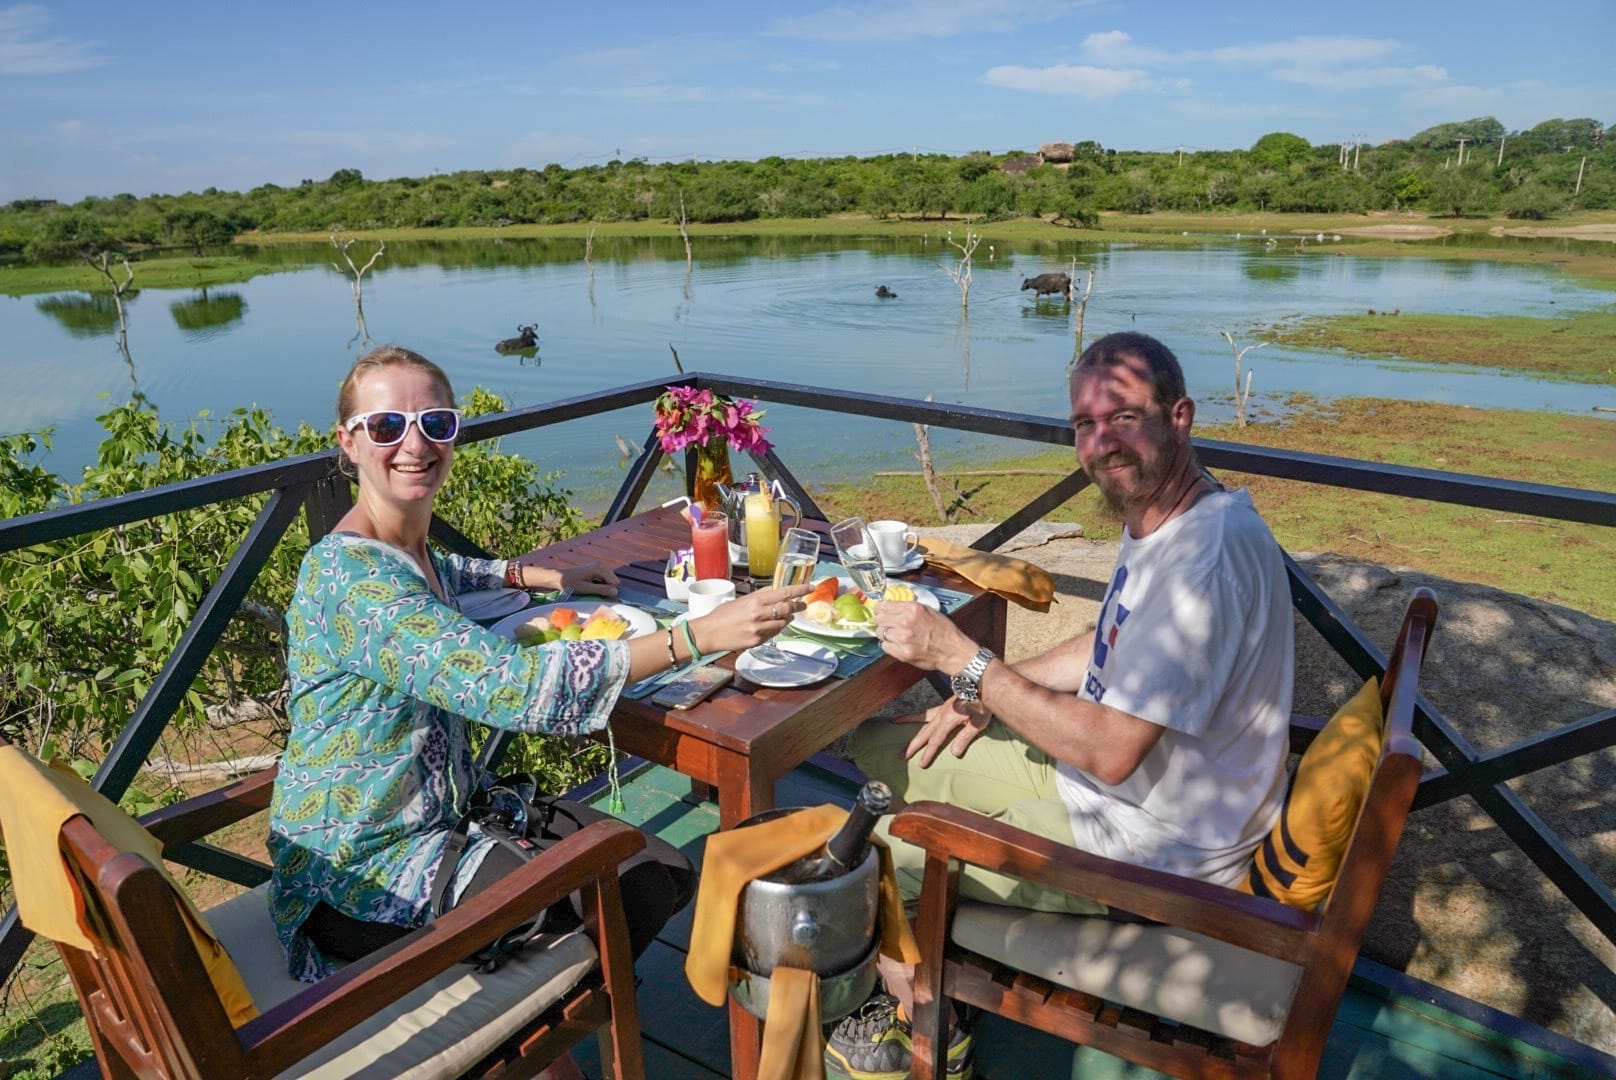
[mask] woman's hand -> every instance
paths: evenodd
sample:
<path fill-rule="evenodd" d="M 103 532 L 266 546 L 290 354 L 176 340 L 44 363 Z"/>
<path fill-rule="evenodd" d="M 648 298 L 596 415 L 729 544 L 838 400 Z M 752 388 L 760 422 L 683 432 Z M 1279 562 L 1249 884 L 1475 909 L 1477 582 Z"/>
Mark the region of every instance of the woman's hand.
<path fill-rule="evenodd" d="M 572 590 L 576 593 L 612 598 L 617 596 L 619 579 L 610 567 L 600 562 L 591 562 L 562 570 L 559 575 L 559 588 Z"/>
<path fill-rule="evenodd" d="M 690 621 L 690 626 L 702 653 L 744 649 L 760 644 L 777 634 L 789 624 L 794 613 L 802 610 L 804 605 L 801 599 L 813 588 L 810 584 L 775 588 L 764 588 L 720 605 L 708 614 Z"/>

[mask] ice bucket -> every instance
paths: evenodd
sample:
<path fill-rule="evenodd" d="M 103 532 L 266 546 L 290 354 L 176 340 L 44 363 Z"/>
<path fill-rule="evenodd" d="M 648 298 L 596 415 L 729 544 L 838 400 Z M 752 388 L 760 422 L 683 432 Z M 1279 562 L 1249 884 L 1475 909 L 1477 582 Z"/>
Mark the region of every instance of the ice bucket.
<path fill-rule="evenodd" d="M 790 881 L 793 865 L 749 883 L 742 893 L 737 919 L 733 959 L 738 976 L 730 988 L 743 1007 L 761 1019 L 767 1012 L 770 976 L 777 965 L 815 971 L 820 977 L 821 1018 L 825 1023 L 850 1013 L 866 1000 L 875 984 L 878 945 L 876 929 L 879 870 L 878 853 L 873 847 L 860 865 L 840 877 L 810 882 Z M 751 816 L 735 827 L 742 828 L 792 813 L 795 808 L 779 808 Z"/>

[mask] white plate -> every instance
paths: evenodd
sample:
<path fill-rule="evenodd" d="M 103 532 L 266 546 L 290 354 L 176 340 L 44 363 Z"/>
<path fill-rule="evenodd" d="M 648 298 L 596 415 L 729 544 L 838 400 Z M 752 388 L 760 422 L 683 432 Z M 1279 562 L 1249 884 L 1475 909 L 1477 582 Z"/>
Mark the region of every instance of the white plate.
<path fill-rule="evenodd" d="M 581 601 L 575 600 L 562 603 L 549 603 L 525 609 L 488 627 L 491 631 L 512 640 L 518 627 L 540 615 L 547 615 L 556 608 L 567 607 L 578 612 L 580 622 L 584 621 L 600 606 L 609 606 L 615 615 L 629 622 L 629 629 L 620 640 L 656 632 L 656 621 L 650 614 L 629 605 L 590 599 Z"/>
<path fill-rule="evenodd" d="M 782 650 L 793 658 L 787 663 L 771 663 L 755 658 L 752 650 L 746 650 L 737 657 L 735 671 L 751 682 L 763 686 L 785 688 L 806 686 L 823 680 L 833 674 L 837 666 L 837 659 L 831 650 L 825 646 L 801 641 L 786 641 L 777 643 Z"/>
<path fill-rule="evenodd" d="M 500 618 L 525 608 L 532 599 L 526 591 L 512 588 L 497 588 L 460 594 L 457 598 L 461 612 L 468 618 L 478 621 L 483 621 Z"/>
<path fill-rule="evenodd" d="M 817 623 L 807 617 L 805 612 L 796 612 L 793 617 L 793 623 L 798 629 L 808 633 L 835 638 L 874 638 L 874 627 L 842 627 Z M 933 610 L 940 610 L 940 600 L 933 591 L 921 586 L 910 586 L 916 594 L 916 601 Z M 851 578 L 837 575 L 845 586 L 851 585 Z"/>
<path fill-rule="evenodd" d="M 889 574 L 902 574 L 912 572 L 922 567 L 925 561 L 924 556 L 917 550 L 910 555 L 903 563 L 895 565 L 883 564 L 884 571 Z"/>

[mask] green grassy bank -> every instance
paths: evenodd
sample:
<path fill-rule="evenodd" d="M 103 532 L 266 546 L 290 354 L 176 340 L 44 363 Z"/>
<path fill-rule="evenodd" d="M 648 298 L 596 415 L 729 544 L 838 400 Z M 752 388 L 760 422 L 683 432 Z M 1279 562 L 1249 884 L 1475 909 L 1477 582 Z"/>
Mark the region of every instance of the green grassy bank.
<path fill-rule="evenodd" d="M 1277 328 L 1265 337 L 1290 346 L 1339 350 L 1361 358 L 1397 358 L 1420 362 L 1476 365 L 1530 373 L 1537 376 L 1616 385 L 1616 307 L 1551 318 L 1516 316 L 1470 316 L 1383 312 L 1357 315 L 1307 318 Z"/>
<path fill-rule="evenodd" d="M 1248 488 L 1282 545 L 1290 551 L 1329 551 L 1381 564 L 1413 567 L 1439 576 L 1497 586 L 1616 621 L 1616 579 L 1602 569 L 1616 563 L 1616 530 L 1240 474 L 1228 474 L 1225 482 Z M 1282 421 L 1198 428 L 1200 437 L 1608 492 L 1616 475 L 1616 421 L 1538 412 L 1492 410 L 1378 399 L 1355 399 L 1321 403 L 1303 402 Z M 1075 467 L 1071 452 L 1047 451 L 1021 459 L 968 468 L 1004 470 L 1000 475 L 958 477 L 974 511 L 961 511 L 959 522 L 1000 520 L 1055 482 L 1054 474 Z M 938 524 L 934 506 L 919 476 L 875 478 L 814 493 L 827 513 L 899 518 L 921 524 Z M 1121 525 L 1091 487 L 1048 516 L 1053 520 L 1080 522 L 1091 539 L 1117 539 Z M 1050 475 L 1015 475 L 1008 470 L 1036 470 Z"/>
<path fill-rule="evenodd" d="M 1506 218 L 1440 218 L 1409 214 L 1104 214 L 1098 229 L 1073 228 L 1027 218 L 991 221 L 852 215 L 807 219 L 768 219 L 688 226 L 696 250 L 704 237 L 926 237 L 938 241 L 951 230 L 960 239 L 968 226 L 989 243 L 1054 244 L 1081 243 L 1146 243 L 1159 246 L 1192 247 L 1206 243 L 1209 235 L 1268 235 L 1290 244 L 1317 233 L 1342 234 L 1341 243 L 1299 246 L 1299 250 L 1322 258 L 1344 250 L 1376 256 L 1416 255 L 1543 264 L 1582 280 L 1616 287 L 1616 243 L 1609 252 L 1526 250 L 1509 233 L 1522 231 L 1520 223 Z M 553 225 L 519 224 L 499 227 L 404 228 L 343 232 L 364 242 L 547 238 L 599 239 L 679 236 L 678 226 L 665 220 Z M 179 288 L 240 282 L 274 270 L 228 254 L 199 257 L 172 253 L 142 257 L 136 263 L 136 287 Z M 106 290 L 105 277 L 81 264 L 50 266 L 18 264 L 0 267 L 0 294 L 17 295 L 66 290 Z M 1440 247 L 1360 232 L 1423 227 L 1466 238 L 1466 246 Z M 238 244 L 262 246 L 329 244 L 329 232 L 251 233 L 237 237 Z M 1574 213 L 1549 224 L 1548 228 L 1576 232 L 1616 224 L 1616 211 Z"/>

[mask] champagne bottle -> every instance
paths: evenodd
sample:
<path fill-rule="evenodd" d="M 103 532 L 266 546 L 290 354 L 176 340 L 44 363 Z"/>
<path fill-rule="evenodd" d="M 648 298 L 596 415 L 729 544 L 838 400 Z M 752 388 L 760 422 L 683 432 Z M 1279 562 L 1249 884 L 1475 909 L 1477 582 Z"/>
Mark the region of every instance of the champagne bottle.
<path fill-rule="evenodd" d="M 846 820 L 820 851 L 806 858 L 793 877 L 803 882 L 828 880 L 845 874 L 864 863 L 870 845 L 870 836 L 879 817 L 887 811 L 891 802 L 891 793 L 886 784 L 871 780 L 861 787 Z"/>

